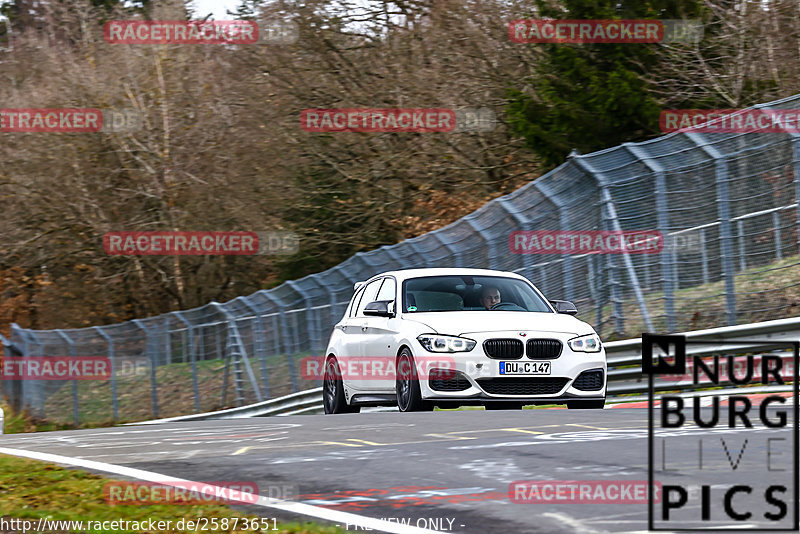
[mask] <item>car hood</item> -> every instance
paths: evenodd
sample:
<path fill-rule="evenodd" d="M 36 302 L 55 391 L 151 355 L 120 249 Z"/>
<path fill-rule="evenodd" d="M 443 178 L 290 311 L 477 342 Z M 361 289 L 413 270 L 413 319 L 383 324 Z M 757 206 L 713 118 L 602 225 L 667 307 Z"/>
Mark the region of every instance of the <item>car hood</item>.
<path fill-rule="evenodd" d="M 422 323 L 433 329 L 435 333 L 451 335 L 464 335 L 472 333 L 480 333 L 513 330 L 564 333 L 579 335 L 594 333 L 592 326 L 567 314 L 502 311 L 454 311 L 456 312 L 405 313 L 404 318 Z"/>

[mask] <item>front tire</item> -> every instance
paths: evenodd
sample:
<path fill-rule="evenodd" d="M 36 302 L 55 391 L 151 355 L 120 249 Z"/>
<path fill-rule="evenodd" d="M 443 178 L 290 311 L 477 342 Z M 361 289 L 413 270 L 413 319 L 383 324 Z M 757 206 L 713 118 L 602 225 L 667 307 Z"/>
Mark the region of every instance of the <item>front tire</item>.
<path fill-rule="evenodd" d="M 401 412 L 428 411 L 433 411 L 433 403 L 422 399 L 418 376 L 411 351 L 405 346 L 398 355 L 397 366 L 396 393 L 398 408 Z"/>
<path fill-rule="evenodd" d="M 323 382 L 323 405 L 325 414 L 356 413 L 360 412 L 360 406 L 351 406 L 347 404 L 344 394 L 343 382 L 340 369 L 337 361 L 335 357 L 331 357 L 326 361 Z"/>

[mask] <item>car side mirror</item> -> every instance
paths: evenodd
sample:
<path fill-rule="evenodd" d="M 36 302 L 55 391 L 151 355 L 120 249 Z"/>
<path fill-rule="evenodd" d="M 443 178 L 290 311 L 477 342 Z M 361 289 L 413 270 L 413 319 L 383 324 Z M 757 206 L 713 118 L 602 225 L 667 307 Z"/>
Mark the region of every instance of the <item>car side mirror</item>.
<path fill-rule="evenodd" d="M 363 312 L 365 316 L 394 317 L 394 300 L 384 300 L 382 301 L 374 301 L 367 304 L 364 309 Z"/>
<path fill-rule="evenodd" d="M 564 314 L 573 315 L 577 315 L 578 311 L 576 307 L 572 302 L 563 300 L 550 300 L 557 313 Z"/>

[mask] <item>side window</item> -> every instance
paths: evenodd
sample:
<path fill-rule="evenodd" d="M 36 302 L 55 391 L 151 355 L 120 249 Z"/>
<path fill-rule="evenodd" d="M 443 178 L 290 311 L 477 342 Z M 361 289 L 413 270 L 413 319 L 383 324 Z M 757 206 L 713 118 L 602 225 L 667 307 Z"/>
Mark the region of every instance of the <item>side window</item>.
<path fill-rule="evenodd" d="M 359 317 L 364 317 L 363 312 L 364 307 L 369 303 L 375 300 L 383 279 L 381 278 L 370 283 L 365 287 L 357 307 L 356 316 Z"/>
<path fill-rule="evenodd" d="M 396 283 L 394 279 L 386 277 L 384 282 L 379 291 L 375 300 L 395 300 L 396 296 Z"/>

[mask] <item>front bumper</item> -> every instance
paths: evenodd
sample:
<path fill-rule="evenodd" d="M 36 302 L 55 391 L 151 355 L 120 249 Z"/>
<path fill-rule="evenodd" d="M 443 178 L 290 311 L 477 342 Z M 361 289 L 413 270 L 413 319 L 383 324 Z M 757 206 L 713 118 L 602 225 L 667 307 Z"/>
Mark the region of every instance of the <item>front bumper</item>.
<path fill-rule="evenodd" d="M 493 332 L 479 335 L 469 334 L 464 336 L 477 341 L 475 348 L 469 352 L 431 355 L 421 347 L 417 348 L 426 369 L 418 369 L 422 397 L 429 400 L 475 401 L 474 404 L 482 404 L 488 401 L 523 401 L 533 404 L 563 403 L 569 400 L 600 400 L 606 397 L 607 375 L 606 355 L 604 349 L 596 353 L 573 352 L 566 343 L 575 335 L 545 332 L 524 332 L 525 337 L 516 332 Z M 524 354 L 518 359 L 497 359 L 489 357 L 484 349 L 484 341 L 495 338 L 528 340 L 537 339 L 556 339 L 562 342 L 562 350 L 557 358 L 548 359 L 530 358 Z M 550 373 L 546 375 L 508 375 L 500 373 L 500 362 L 550 362 Z M 437 360 L 443 363 L 437 367 Z"/>

